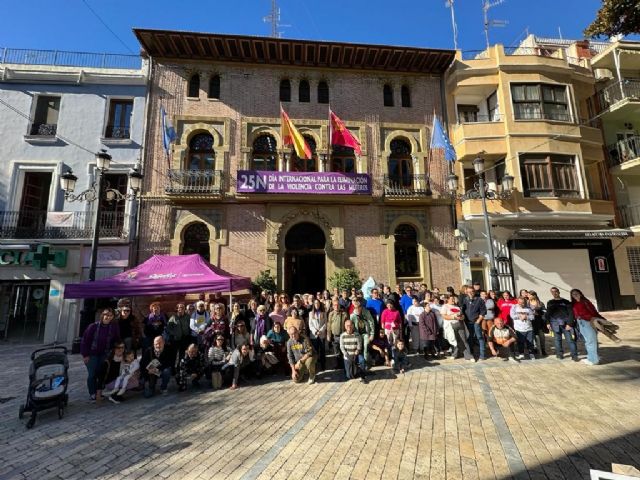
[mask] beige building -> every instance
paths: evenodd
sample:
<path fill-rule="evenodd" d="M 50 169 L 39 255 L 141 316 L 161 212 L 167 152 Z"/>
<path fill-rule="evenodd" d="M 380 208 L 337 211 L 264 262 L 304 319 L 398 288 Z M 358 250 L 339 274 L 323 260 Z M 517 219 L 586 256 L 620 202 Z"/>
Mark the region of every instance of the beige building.
<path fill-rule="evenodd" d="M 590 115 L 598 120 L 602 127 L 604 136 L 606 165 L 612 177 L 617 206 L 617 219 L 620 226 L 631 230 L 637 235 L 640 229 L 640 42 L 616 41 L 601 46 L 598 53 L 590 60 L 596 82 L 597 93 L 589 101 Z M 634 296 L 636 303 L 640 303 L 640 239 L 632 237 L 614 245 L 621 287 L 625 294 Z"/>
<path fill-rule="evenodd" d="M 460 179 L 460 193 L 467 193 L 458 210 L 463 281 L 476 280 L 489 285 L 488 253 L 481 202 L 473 192 L 477 181 L 471 162 L 478 156 L 484 158 L 489 189 L 500 192 L 502 179 L 507 173 L 515 177 L 514 191 L 508 200 L 488 200 L 488 211 L 494 237 L 494 249 L 502 290 L 535 289 L 545 301 L 551 286 L 556 285 L 567 295 L 570 288 L 580 288 L 603 309 L 621 308 L 635 303 L 627 285 L 619 282 L 616 267 L 621 261 L 613 251 L 618 242 L 629 235 L 628 230 L 613 228 L 614 208 L 603 155 L 603 139 L 598 123 L 587 121 L 592 116 L 588 104 L 595 91 L 595 80 L 588 61 L 594 53 L 586 42 L 559 45 L 530 37 L 520 47 L 510 48 L 496 45 L 484 51 L 458 53 L 446 77 L 451 137 L 457 153 L 456 173 Z"/>
<path fill-rule="evenodd" d="M 134 31 L 152 64 L 144 197 L 141 214 L 139 262 L 154 253 L 199 253 L 224 270 L 254 278 L 260 271 L 269 269 L 277 278 L 278 288 L 291 292 L 322 290 L 336 268 L 356 267 L 365 279 L 371 275 L 378 283 L 414 282 L 442 288 L 459 282 L 459 257 L 453 231 L 452 203 L 445 191 L 447 166 L 441 155 L 431 155 L 428 147 L 434 111 L 442 114 L 444 72 L 453 59 L 454 51 L 152 30 Z M 300 159 L 282 142 L 280 124 L 281 104 L 313 150 L 312 160 Z M 349 148 L 328 146 L 328 105 L 362 144 L 361 156 Z M 168 155 L 164 153 L 160 114 L 163 107 L 178 133 Z"/>

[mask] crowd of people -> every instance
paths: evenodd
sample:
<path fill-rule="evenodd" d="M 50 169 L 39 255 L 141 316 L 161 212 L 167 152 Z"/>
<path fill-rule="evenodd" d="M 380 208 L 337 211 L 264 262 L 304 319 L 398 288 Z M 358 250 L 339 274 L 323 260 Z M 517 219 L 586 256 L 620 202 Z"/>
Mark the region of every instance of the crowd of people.
<path fill-rule="evenodd" d="M 129 299 L 120 299 L 116 310 L 104 308 L 99 320 L 84 331 L 81 344 L 81 353 L 88 372 L 87 387 L 92 401 L 107 397 L 113 403 L 124 401 L 127 391 L 143 389 L 145 397 L 166 393 L 173 377 L 180 391 L 204 387 L 237 389 L 244 381 L 269 375 L 287 375 L 294 382 L 316 383 L 316 371 L 339 370 L 346 380 L 357 378 L 366 384 L 374 366 L 386 366 L 401 374 L 411 368 L 410 355 L 423 355 L 427 361 L 463 358 L 467 361 L 484 361 L 492 357 L 515 362 L 547 356 L 546 334 L 553 333 L 555 355 L 562 360 L 566 346 L 572 360 L 579 361 L 577 344 L 579 337 L 584 340 L 587 356 L 581 361 L 589 366 L 599 364 L 597 333 L 602 332 L 617 342 L 616 326 L 605 320 L 579 289 L 570 290 L 570 299 L 562 298 L 557 287 L 550 288 L 550 300 L 545 304 L 534 291 L 521 290 L 516 298 L 509 292 L 484 291 L 479 284 L 463 286 L 457 294 L 451 286 L 443 294 L 436 288 L 429 290 L 425 284 L 414 290 L 412 286 L 391 288 L 382 284 L 366 297 L 356 288 L 295 295 L 275 294 L 264 291 L 245 306 L 235 303 L 228 305 L 219 294 L 206 303 L 204 294 L 194 303 L 178 303 L 169 317 L 158 302 L 152 303 L 145 318 L 135 318 Z"/>

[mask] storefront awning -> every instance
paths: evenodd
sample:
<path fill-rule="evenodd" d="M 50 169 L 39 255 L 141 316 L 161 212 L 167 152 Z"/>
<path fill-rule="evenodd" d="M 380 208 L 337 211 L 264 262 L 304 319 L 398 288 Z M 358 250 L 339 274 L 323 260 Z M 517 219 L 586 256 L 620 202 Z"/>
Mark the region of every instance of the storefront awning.
<path fill-rule="evenodd" d="M 552 229 L 548 228 L 521 228 L 515 231 L 512 238 L 515 239 L 593 239 L 604 238 L 627 238 L 634 235 L 631 230 L 618 228 L 602 229 L 595 229 L 560 227 Z"/>

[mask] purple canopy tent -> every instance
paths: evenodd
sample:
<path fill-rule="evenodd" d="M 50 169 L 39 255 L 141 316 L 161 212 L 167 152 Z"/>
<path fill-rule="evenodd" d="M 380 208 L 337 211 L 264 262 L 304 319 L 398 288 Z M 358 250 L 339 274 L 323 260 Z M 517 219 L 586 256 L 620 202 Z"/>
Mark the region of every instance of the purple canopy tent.
<path fill-rule="evenodd" d="M 190 255 L 155 255 L 141 265 L 108 278 L 95 281 L 75 284 L 66 284 L 64 291 L 64 298 L 90 298 L 157 295 L 179 293 L 191 293 L 207 291 L 215 291 L 223 293 L 232 292 L 251 288 L 251 282 L 250 278 L 230 274 L 210 264 L 198 254 Z"/>

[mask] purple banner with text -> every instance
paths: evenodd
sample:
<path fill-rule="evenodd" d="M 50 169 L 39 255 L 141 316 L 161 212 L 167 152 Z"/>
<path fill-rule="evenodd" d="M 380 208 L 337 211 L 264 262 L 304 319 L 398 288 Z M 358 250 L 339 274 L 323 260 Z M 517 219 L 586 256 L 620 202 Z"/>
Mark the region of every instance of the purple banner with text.
<path fill-rule="evenodd" d="M 281 172 L 246 170 L 239 170 L 237 174 L 237 193 L 270 193 L 293 194 L 333 194 L 344 195 L 371 194 L 371 183 L 369 175 L 361 174 L 326 172 Z"/>

